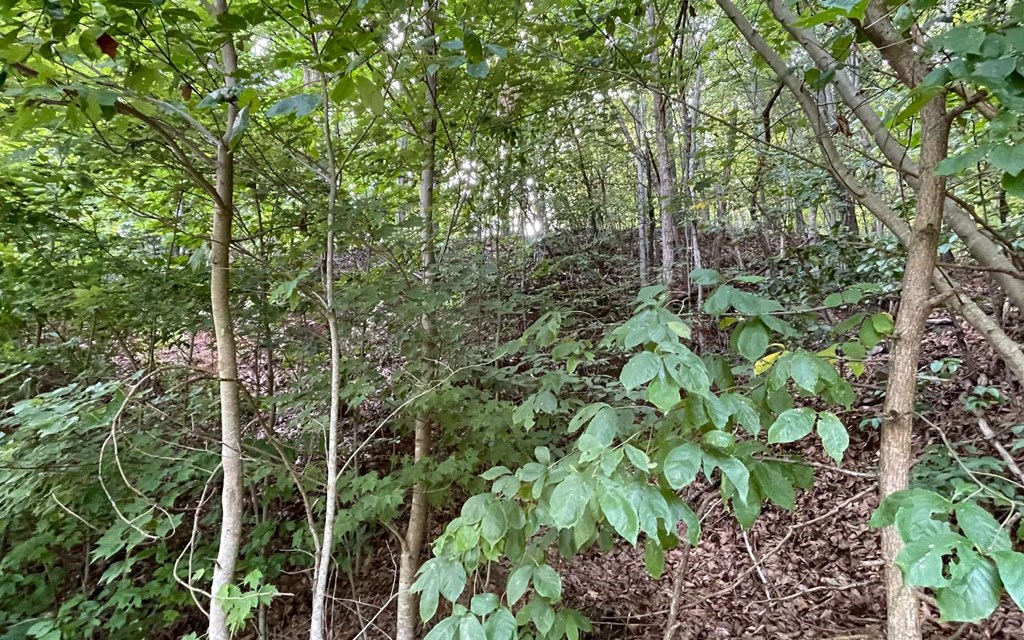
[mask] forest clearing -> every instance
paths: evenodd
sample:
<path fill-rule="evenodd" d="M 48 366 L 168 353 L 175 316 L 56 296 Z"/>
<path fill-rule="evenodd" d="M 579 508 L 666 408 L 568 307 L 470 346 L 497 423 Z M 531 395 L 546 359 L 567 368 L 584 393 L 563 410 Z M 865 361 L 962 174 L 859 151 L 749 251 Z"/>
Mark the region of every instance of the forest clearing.
<path fill-rule="evenodd" d="M 0 640 L 375 640 L 1024 639 L 1024 0 L 136 0 L 0 0 Z"/>

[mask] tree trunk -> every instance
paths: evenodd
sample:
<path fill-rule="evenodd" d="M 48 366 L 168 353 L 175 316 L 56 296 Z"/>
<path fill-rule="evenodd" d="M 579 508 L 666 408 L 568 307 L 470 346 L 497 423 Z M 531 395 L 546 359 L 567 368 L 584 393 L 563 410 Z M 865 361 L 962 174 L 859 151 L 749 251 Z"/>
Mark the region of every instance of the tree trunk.
<path fill-rule="evenodd" d="M 310 640 L 325 640 L 327 585 L 330 572 L 333 546 L 333 529 L 337 506 L 338 456 L 338 424 L 340 416 L 340 341 L 334 292 L 335 231 L 334 219 L 337 200 L 339 176 L 333 145 L 329 92 L 325 75 L 321 79 L 321 94 L 323 113 L 323 127 L 328 165 L 327 175 L 329 187 L 326 226 L 324 283 L 325 293 L 324 304 L 330 339 L 330 403 L 327 429 L 326 478 L 324 525 L 317 561 L 314 568 L 314 592 L 312 604 Z M 318 55 L 316 40 L 315 34 L 313 40 L 314 54 Z"/>
<path fill-rule="evenodd" d="M 669 111 L 668 99 L 658 81 L 660 74 L 658 70 L 659 57 L 656 41 L 649 57 L 655 80 L 653 100 L 659 193 L 659 202 L 661 214 L 662 274 L 662 282 L 667 288 L 673 285 L 673 273 L 676 236 L 675 217 L 672 209 L 676 178 L 674 161 L 671 151 L 671 131 L 668 125 Z M 653 32 L 657 25 L 655 4 L 650 4 L 647 8 L 647 17 L 648 25 Z"/>
<path fill-rule="evenodd" d="M 423 482 L 419 481 L 413 486 L 410 500 L 409 519 L 401 550 L 397 602 L 397 640 L 415 640 L 418 623 L 418 597 L 410 591 L 420 564 L 420 557 L 426 534 L 427 520 L 426 490 Z M 432 285 L 435 265 L 433 208 L 435 178 L 435 166 L 437 91 L 437 76 L 428 72 L 425 77 L 425 98 L 428 114 L 422 133 L 424 156 L 421 172 L 419 207 L 423 226 L 421 240 L 422 283 L 426 286 Z M 415 419 L 414 440 L 414 462 L 420 463 L 429 457 L 431 449 L 431 421 L 424 411 Z M 434 34 L 433 14 L 438 8 L 438 0 L 427 0 L 424 22 L 424 38 L 432 38 Z M 428 342 L 426 362 L 436 348 L 435 340 L 436 332 L 430 317 L 424 314 L 421 319 Z M 428 55 L 436 55 L 436 46 L 432 43 Z M 432 376 L 428 374 L 425 378 L 429 381 Z"/>
<path fill-rule="evenodd" d="M 229 101 L 223 136 L 218 140 L 215 170 L 217 199 L 214 206 L 211 251 L 212 266 L 210 280 L 211 309 L 216 340 L 221 422 L 221 465 L 223 472 L 221 503 L 222 513 L 216 562 L 213 571 L 208 636 L 210 640 L 228 640 L 231 636 L 227 621 L 227 613 L 221 598 L 232 583 L 240 547 L 243 513 L 243 471 L 241 455 L 241 423 L 237 358 L 230 299 L 230 249 L 232 238 L 234 160 L 229 143 L 238 113 L 237 104 Z M 221 63 L 224 70 L 225 86 L 230 90 L 236 86 L 237 54 L 231 37 L 221 47 Z M 227 13 L 227 0 L 215 0 L 211 10 L 215 17 Z"/>

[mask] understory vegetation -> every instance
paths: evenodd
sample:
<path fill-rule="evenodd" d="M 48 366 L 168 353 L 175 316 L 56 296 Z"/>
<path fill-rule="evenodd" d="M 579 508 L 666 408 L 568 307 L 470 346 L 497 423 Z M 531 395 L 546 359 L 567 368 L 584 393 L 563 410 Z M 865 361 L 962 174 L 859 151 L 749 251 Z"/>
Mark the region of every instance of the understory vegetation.
<path fill-rule="evenodd" d="M 0 0 L 0 640 L 262 639 L 533 640 L 637 638 L 1024 638 L 1024 3 L 989 0 L 638 1 L 282 0 Z"/>

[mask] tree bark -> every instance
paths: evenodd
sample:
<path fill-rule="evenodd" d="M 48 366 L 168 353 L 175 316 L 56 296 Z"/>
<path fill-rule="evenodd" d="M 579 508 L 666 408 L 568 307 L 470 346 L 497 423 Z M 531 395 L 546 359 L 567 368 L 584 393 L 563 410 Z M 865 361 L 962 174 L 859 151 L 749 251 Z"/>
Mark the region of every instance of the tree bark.
<path fill-rule="evenodd" d="M 397 640 L 415 640 L 418 623 L 418 596 L 410 591 L 420 564 L 420 557 L 426 534 L 427 516 L 426 490 L 423 482 L 419 481 L 413 486 L 410 501 L 409 520 L 401 548 L 397 603 Z M 425 77 L 425 97 L 428 114 L 422 133 L 424 156 L 421 172 L 419 205 L 422 222 L 421 250 L 422 282 L 426 287 L 432 284 L 435 264 L 433 207 L 435 179 L 437 87 L 437 76 L 428 72 Z M 426 412 L 421 412 L 415 420 L 414 437 L 414 462 L 419 463 L 428 458 L 432 447 L 431 434 L 431 422 Z M 438 0 L 427 0 L 424 23 L 424 37 L 431 38 L 434 34 L 433 13 L 437 10 Z M 425 314 L 421 319 L 427 342 L 428 358 L 436 348 L 435 340 L 436 332 L 430 317 Z M 436 44 L 431 44 L 428 55 L 436 54 Z"/>
<path fill-rule="evenodd" d="M 647 23 L 652 32 L 652 50 L 649 57 L 654 76 L 655 90 L 653 100 L 659 193 L 659 202 L 661 215 L 662 281 L 666 287 L 672 287 L 676 237 L 675 217 L 673 213 L 673 197 L 675 189 L 676 177 L 675 163 L 671 152 L 672 136 L 668 123 L 669 117 L 669 103 L 667 95 L 660 89 L 659 57 L 657 43 L 653 33 L 657 25 L 655 4 L 651 3 L 647 8 Z"/>
<path fill-rule="evenodd" d="M 883 412 L 879 473 L 880 499 L 907 488 L 909 472 L 913 459 L 911 444 L 919 356 L 927 318 L 931 311 L 929 275 L 935 268 L 945 193 L 945 178 L 934 173 L 937 165 L 947 155 L 949 127 L 945 114 L 945 95 L 941 94 L 925 105 L 921 113 L 921 170 L 916 213 L 909 245 L 899 312 L 896 322 L 889 380 Z M 895 561 L 904 544 L 895 526 L 882 530 L 882 542 L 887 600 L 887 637 L 891 640 L 915 640 L 921 637 L 918 600 L 915 590 L 904 582 L 902 572 Z"/>
<path fill-rule="evenodd" d="M 212 266 L 210 280 L 211 307 L 217 350 L 217 364 L 219 383 L 221 434 L 221 465 L 223 472 L 221 503 L 222 513 L 216 562 L 213 571 L 208 636 L 210 640 L 228 640 L 231 636 L 222 594 L 232 584 L 241 541 L 243 510 L 243 469 L 241 455 L 241 423 L 237 355 L 230 299 L 230 249 L 232 237 L 234 161 L 230 140 L 238 113 L 237 103 L 230 101 L 227 105 L 227 115 L 223 134 L 218 141 L 215 170 L 217 199 L 214 206 L 211 245 Z M 233 41 L 230 36 L 221 48 L 221 59 L 226 87 L 231 91 L 236 86 L 237 56 Z M 215 0 L 211 10 L 215 17 L 227 13 L 227 0 Z"/>
<path fill-rule="evenodd" d="M 330 403 L 327 430 L 327 451 L 324 526 L 317 560 L 314 569 L 314 592 L 312 604 L 310 640 L 325 640 L 327 585 L 330 572 L 333 546 L 333 527 L 337 509 L 338 453 L 339 436 L 338 429 L 341 402 L 340 363 L 340 340 L 334 292 L 335 231 L 334 223 L 339 177 L 333 141 L 329 93 L 326 76 L 321 76 L 321 95 L 323 114 L 323 127 L 327 158 L 328 198 L 325 241 L 324 304 L 330 339 Z M 315 33 L 313 37 L 314 54 L 318 56 Z"/>

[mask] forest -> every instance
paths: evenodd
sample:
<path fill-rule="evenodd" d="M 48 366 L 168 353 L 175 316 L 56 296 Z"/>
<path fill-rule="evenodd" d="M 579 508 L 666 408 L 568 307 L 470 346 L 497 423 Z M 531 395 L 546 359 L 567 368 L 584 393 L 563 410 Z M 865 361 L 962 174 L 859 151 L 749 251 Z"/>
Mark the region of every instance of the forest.
<path fill-rule="evenodd" d="M 373 640 L 1024 639 L 1024 0 L 0 0 L 0 640 Z"/>

